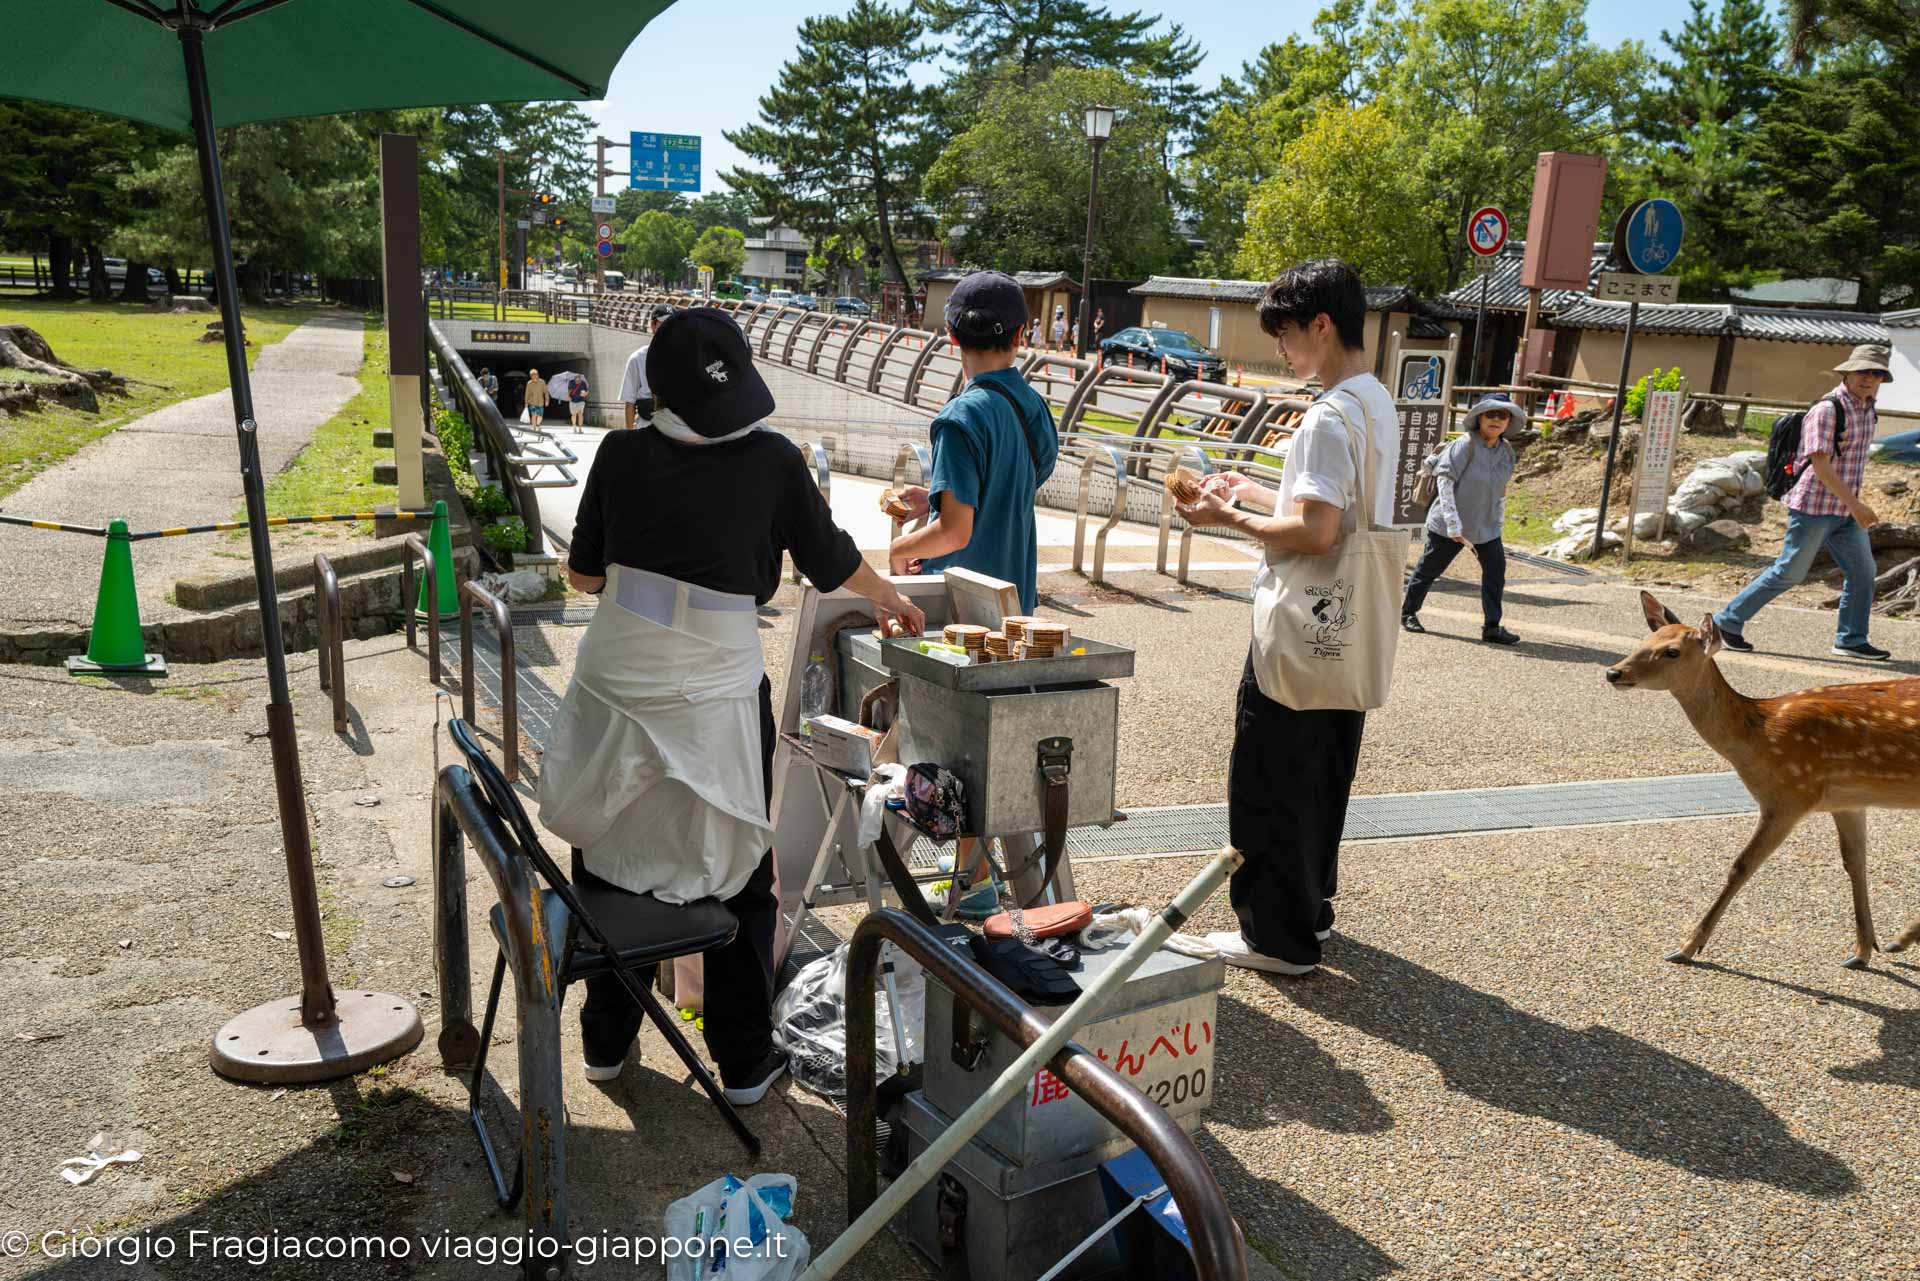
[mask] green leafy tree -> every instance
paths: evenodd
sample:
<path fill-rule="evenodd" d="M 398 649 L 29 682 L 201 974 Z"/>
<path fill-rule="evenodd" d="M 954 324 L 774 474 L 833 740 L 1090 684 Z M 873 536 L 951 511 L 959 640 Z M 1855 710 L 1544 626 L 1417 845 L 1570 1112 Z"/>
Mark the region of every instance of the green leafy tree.
<path fill-rule="evenodd" d="M 1318 112 L 1308 130 L 1285 148 L 1277 172 L 1254 192 L 1247 214 L 1247 232 L 1236 261 L 1241 276 L 1266 280 L 1293 263 L 1324 257 L 1340 257 L 1370 283 L 1408 284 L 1421 291 L 1436 290 L 1445 271 L 1435 244 L 1427 234 L 1423 192 L 1413 159 L 1414 142 L 1378 105 L 1333 108 Z"/>
<path fill-rule="evenodd" d="M 1635 41 L 1609 51 L 1589 40 L 1584 17 L 1586 0 L 1412 0 L 1406 9 L 1378 27 L 1368 53 L 1377 101 L 1416 144 L 1413 158 L 1429 209 L 1428 234 L 1443 256 L 1446 284 L 1460 281 L 1468 256 L 1463 230 L 1473 208 L 1485 202 L 1500 205 L 1518 222 L 1529 205 L 1537 152 L 1552 150 L 1613 152 L 1627 124 L 1615 115 L 1625 88 L 1650 78 L 1650 57 Z M 1609 184 L 1615 206 L 1619 201 L 1616 184 Z"/>
<path fill-rule="evenodd" d="M 988 80 L 1009 70 L 1021 84 L 1031 84 L 1060 68 L 1118 67 L 1147 60 L 1156 18 L 1138 11 L 1119 13 L 1083 0 L 918 0 L 917 6 L 932 33 L 953 38 L 954 53 L 975 73 Z"/>
<path fill-rule="evenodd" d="M 234 252 L 243 293 L 252 298 L 263 294 L 269 270 L 296 270 L 345 275 L 376 275 L 380 270 L 376 127 L 346 115 L 244 125 L 221 132 L 220 145 Z M 162 152 L 125 182 L 140 211 L 116 238 L 132 258 L 173 267 L 207 262 L 206 225 L 195 154 L 184 144 Z"/>
<path fill-rule="evenodd" d="M 583 199 L 592 190 L 591 151 L 594 123 L 576 104 L 548 102 L 451 107 L 443 110 L 433 136 L 433 159 L 422 179 L 423 209 L 429 203 L 428 186 L 442 189 L 433 198 L 445 208 L 444 262 L 453 268 L 491 275 L 497 260 L 499 179 L 499 153 L 505 152 L 505 186 L 510 190 L 546 191 L 571 199 Z M 508 253 L 516 243 L 514 222 L 527 214 L 526 198 L 509 195 L 506 208 Z M 552 238 L 536 230 L 529 231 L 529 252 L 552 245 Z"/>
<path fill-rule="evenodd" d="M 1793 275 L 1831 276 L 1858 282 L 1858 308 L 1877 312 L 1892 297 L 1920 293 L 1920 203 L 1911 194 L 1920 187 L 1920 26 L 1847 26 L 1863 10 L 1883 5 L 1850 5 L 1828 13 L 1810 38 L 1818 41 L 1858 32 L 1844 45 L 1813 44 L 1813 66 L 1804 73 L 1773 76 L 1774 98 L 1761 110 L 1752 145 L 1759 169 L 1751 206 L 1753 234 L 1779 268 Z M 1888 0 L 1911 11 L 1911 0 Z"/>
<path fill-rule="evenodd" d="M 0 99 L 0 213 L 11 246 L 46 246 L 51 260 L 54 296 L 73 297 L 71 267 L 77 252 L 84 251 L 90 266 L 90 291 L 97 300 L 108 296 L 102 246 L 118 247 L 118 232 L 132 216 L 135 202 L 123 180 L 159 149 L 165 136 L 159 130 L 83 110 L 32 102 Z M 144 263 L 136 263 L 138 279 L 144 288 Z M 203 225 L 201 254 L 195 261 L 205 261 Z"/>
<path fill-rule="evenodd" d="M 1244 231 L 1247 206 L 1255 190 L 1278 171 L 1284 149 L 1304 132 L 1316 111 L 1324 105 L 1348 105 L 1345 94 L 1351 71 L 1347 46 L 1322 34 L 1324 38 L 1311 44 L 1294 37 L 1265 47 L 1254 61 L 1243 65 L 1240 78 L 1223 80 L 1216 93 L 1219 104 L 1195 135 L 1192 149 L 1179 167 L 1199 235 L 1207 242 L 1197 265 L 1201 271 L 1221 275 L 1232 273 Z"/>
<path fill-rule="evenodd" d="M 733 227 L 714 225 L 708 227 L 693 244 L 688 255 L 696 265 L 712 268 L 717 281 L 736 277 L 747 260 L 744 234 Z"/>
<path fill-rule="evenodd" d="M 664 211 L 656 210 L 641 214 L 625 231 L 625 255 L 623 260 L 629 270 L 636 275 L 643 273 L 665 283 L 677 282 L 685 273 L 685 263 L 695 238 L 692 229 L 684 220 Z"/>
<path fill-rule="evenodd" d="M 1083 256 L 1091 151 L 1084 134 L 1083 107 L 1100 101 L 1118 108 L 1116 123 L 1102 154 L 1099 228 L 1094 242 L 1096 275 L 1142 276 L 1166 269 L 1177 248 L 1165 189 L 1169 179 L 1162 160 L 1164 122 L 1147 91 L 1118 71 L 1063 69 L 1030 86 L 1009 75 L 996 86 L 978 123 L 953 141 L 927 174 L 926 192 L 964 261 L 1005 270 L 1052 269 L 1077 270 Z"/>
<path fill-rule="evenodd" d="M 718 225 L 733 228 L 744 235 L 752 233 L 752 220 L 757 211 L 751 196 L 743 192 L 728 190 L 704 193 L 688 203 L 687 218 L 697 227 L 708 228 Z"/>
<path fill-rule="evenodd" d="M 760 121 L 724 136 L 772 172 L 738 169 L 723 175 L 728 184 L 777 220 L 818 238 L 870 216 L 888 279 L 905 282 L 906 276 L 895 241 L 895 216 L 916 196 L 916 177 L 925 162 L 918 126 L 925 113 L 926 94 L 909 79 L 910 67 L 926 54 L 921 21 L 908 9 L 893 9 L 878 0 L 857 0 L 845 16 L 812 17 L 801 23 L 797 56 L 783 66 L 777 85 L 759 100 Z"/>

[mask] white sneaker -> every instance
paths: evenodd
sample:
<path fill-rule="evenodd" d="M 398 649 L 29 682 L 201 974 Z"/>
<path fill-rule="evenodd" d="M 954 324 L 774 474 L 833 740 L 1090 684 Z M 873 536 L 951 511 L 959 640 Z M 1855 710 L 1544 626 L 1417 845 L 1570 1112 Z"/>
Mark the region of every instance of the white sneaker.
<path fill-rule="evenodd" d="M 597 1065 L 583 1058 L 583 1070 L 586 1081 L 596 1083 L 606 1083 L 616 1080 L 622 1075 L 628 1059 L 637 1057 L 639 1052 L 637 1036 L 635 1040 L 629 1047 L 628 1052 L 620 1062 L 610 1065 Z"/>
<path fill-rule="evenodd" d="M 1318 966 L 1293 963 L 1279 958 L 1253 951 L 1238 931 L 1209 932 L 1203 940 L 1215 948 L 1228 965 L 1265 972 L 1287 975 L 1305 975 L 1315 971 Z"/>
<path fill-rule="evenodd" d="M 724 1073 L 722 1077 L 723 1096 L 736 1107 L 751 1106 L 761 1101 L 775 1083 L 787 1070 L 787 1061 L 784 1054 L 775 1048 L 749 1075 L 749 1079 L 743 1084 L 736 1086 L 726 1084 Z"/>
<path fill-rule="evenodd" d="M 1324 943 L 1331 939 L 1332 933 L 1332 928 L 1315 931 L 1315 936 L 1316 940 Z"/>

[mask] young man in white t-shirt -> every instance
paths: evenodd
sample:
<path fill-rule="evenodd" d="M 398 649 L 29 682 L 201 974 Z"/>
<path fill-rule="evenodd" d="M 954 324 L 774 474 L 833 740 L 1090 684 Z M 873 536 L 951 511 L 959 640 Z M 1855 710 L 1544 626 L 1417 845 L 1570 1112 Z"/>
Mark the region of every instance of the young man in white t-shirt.
<path fill-rule="evenodd" d="M 1345 263 L 1328 258 L 1290 268 L 1270 285 L 1259 307 L 1259 322 L 1291 369 L 1323 387 L 1291 441 L 1278 493 L 1233 471 L 1207 478 L 1201 498 L 1179 510 L 1192 526 L 1238 528 L 1270 551 L 1322 555 L 1334 549 L 1344 533 L 1357 527 L 1360 484 L 1348 431 L 1366 433 L 1365 463 L 1372 473 L 1373 525 L 1391 524 L 1399 430 L 1391 396 L 1372 372 L 1364 352 L 1365 295 L 1359 278 Z M 1250 657 L 1242 679 L 1229 777 L 1230 839 L 1247 860 L 1230 882 L 1230 899 L 1242 928 L 1207 935 L 1229 964 L 1281 974 L 1310 974 L 1320 961 L 1321 944 L 1331 933 L 1339 846 L 1362 737 L 1363 711 L 1292 709 L 1260 693 Z M 1390 614 L 1372 623 L 1380 634 L 1397 625 Z"/>

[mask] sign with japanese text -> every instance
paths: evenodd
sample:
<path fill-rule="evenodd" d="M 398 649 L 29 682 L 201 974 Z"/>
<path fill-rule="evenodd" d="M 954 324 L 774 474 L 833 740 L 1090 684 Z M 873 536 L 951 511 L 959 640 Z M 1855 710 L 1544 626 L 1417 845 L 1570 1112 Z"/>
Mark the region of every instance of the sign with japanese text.
<path fill-rule="evenodd" d="M 471 332 L 470 341 L 477 343 L 528 345 L 530 341 L 530 329 L 476 329 Z"/>
<path fill-rule="evenodd" d="M 1394 528 L 1416 528 L 1425 524 L 1427 511 L 1413 501 L 1413 490 L 1421 462 L 1445 442 L 1448 415 L 1443 402 L 1448 385 L 1448 353 L 1426 351 L 1401 354 L 1391 390 L 1395 400 L 1400 446 L 1396 462 Z"/>
<path fill-rule="evenodd" d="M 1649 391 L 1642 414 L 1643 430 L 1634 495 L 1634 514 L 1664 513 L 1667 507 L 1681 418 L 1683 391 Z"/>
<path fill-rule="evenodd" d="M 697 192 L 701 190 L 701 138 L 697 135 L 680 135 L 636 132 L 630 133 L 630 187 L 641 189 Z"/>
<path fill-rule="evenodd" d="M 1594 297 L 1602 300 L 1666 304 L 1678 302 L 1679 282 L 1671 277 L 1614 272 L 1601 273 Z"/>

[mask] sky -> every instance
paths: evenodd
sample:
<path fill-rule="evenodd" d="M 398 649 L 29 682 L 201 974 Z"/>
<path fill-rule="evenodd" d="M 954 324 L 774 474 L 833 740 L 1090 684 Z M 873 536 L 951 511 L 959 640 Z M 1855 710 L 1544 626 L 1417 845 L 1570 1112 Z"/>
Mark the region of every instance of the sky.
<path fill-rule="evenodd" d="M 724 7 L 684 0 L 663 12 L 635 41 L 614 71 L 606 101 L 585 106 L 607 137 L 623 142 L 633 130 L 702 136 L 703 190 L 719 190 L 718 172 L 746 161 L 721 135 L 756 118 L 758 98 L 794 53 L 798 24 L 809 15 L 847 11 L 851 0 L 728 0 Z M 1307 37 L 1321 0 L 1189 0 L 1173 14 L 1208 54 L 1195 76 L 1208 87 L 1233 74 L 1264 45 L 1297 33 Z M 1639 38 L 1661 53 L 1660 29 L 1677 29 L 1687 15 L 1684 0 L 1593 0 L 1587 18 L 1591 38 L 1605 46 Z M 1109 7 L 1155 9 L 1147 0 L 1122 1 Z M 609 163 L 623 167 L 625 151 L 615 151 Z"/>

